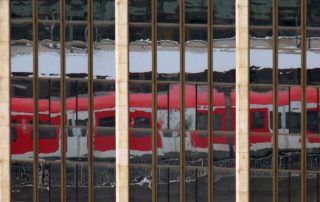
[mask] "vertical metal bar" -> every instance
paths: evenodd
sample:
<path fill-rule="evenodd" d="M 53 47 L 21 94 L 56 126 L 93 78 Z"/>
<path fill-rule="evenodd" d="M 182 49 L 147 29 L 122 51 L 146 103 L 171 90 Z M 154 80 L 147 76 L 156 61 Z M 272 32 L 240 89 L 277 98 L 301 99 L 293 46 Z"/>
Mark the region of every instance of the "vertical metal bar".
<path fill-rule="evenodd" d="M 78 80 L 75 81 L 76 91 L 76 120 L 75 125 L 78 126 L 79 126 L 78 123 L 78 113 L 79 115 L 78 110 L 78 99 L 79 101 L 78 96 Z"/>
<path fill-rule="evenodd" d="M 38 75 L 38 2 L 37 0 L 33 0 L 32 2 L 33 10 L 33 108 L 34 112 L 33 117 L 33 144 L 34 152 L 33 159 L 34 157 L 33 174 L 33 184 L 34 182 L 33 191 L 33 200 L 34 202 L 38 202 L 39 200 L 39 184 L 38 179 L 39 181 L 38 172 L 38 143 L 39 139 L 38 128 L 38 84 L 39 80 Z"/>
<path fill-rule="evenodd" d="M 207 23 L 208 31 L 207 29 L 208 51 L 208 69 L 207 73 L 208 81 L 208 121 L 207 125 L 208 129 L 208 178 L 208 202 L 212 202 L 213 200 L 213 149 L 213 145 L 212 138 L 213 140 L 212 124 L 213 116 L 212 111 L 213 107 L 213 92 L 212 94 L 213 86 L 213 74 L 212 76 L 213 68 L 213 54 L 212 56 L 213 48 L 212 40 L 213 38 L 213 29 L 212 31 L 213 25 L 213 0 L 208 0 L 207 17 Z"/>
<path fill-rule="evenodd" d="M 93 141 L 94 141 L 93 136 L 93 0 L 88 0 L 88 14 L 87 18 L 88 22 L 88 96 L 89 100 L 88 105 L 88 136 L 89 134 L 88 143 L 89 150 L 88 153 L 88 201 L 90 202 L 94 201 L 94 193 L 93 185 L 94 187 L 93 178 Z"/>
<path fill-rule="evenodd" d="M 273 80 L 272 78 L 273 98 L 272 102 L 273 106 L 273 115 L 272 113 L 273 119 L 273 148 L 272 153 L 273 151 L 272 160 L 272 173 L 273 195 L 273 200 L 274 202 L 278 202 L 279 183 L 278 180 L 279 173 L 278 164 L 278 134 L 279 130 L 278 127 L 279 123 L 278 108 L 278 74 L 278 0 L 272 0 L 273 14 L 273 23 L 272 27 L 273 37 L 272 45 L 273 51 L 273 61 L 272 74 Z"/>
<path fill-rule="evenodd" d="M 152 200 L 153 202 L 157 202 L 157 148 L 157 132 L 158 134 L 157 125 L 157 0 L 152 0 L 152 98 L 153 96 L 152 103 Z"/>
<path fill-rule="evenodd" d="M 289 170 L 288 179 L 288 202 L 291 202 L 291 173 Z"/>
<path fill-rule="evenodd" d="M 60 194 L 60 199 L 62 202 L 66 202 L 66 191 L 67 193 L 66 186 L 66 171 L 67 173 L 66 164 L 66 148 L 67 144 L 66 125 L 66 92 L 65 88 L 66 84 L 65 79 L 66 70 L 66 66 L 65 41 L 65 25 L 66 27 L 65 18 L 65 1 L 67 0 L 60 0 L 60 48 L 61 46 L 60 55 L 60 90 L 61 102 L 60 100 L 61 106 L 61 115 L 60 124 L 61 130 L 60 128 L 61 134 L 61 169 L 60 167 L 61 177 L 60 181 L 61 185 Z"/>
<path fill-rule="evenodd" d="M 195 130 L 198 130 L 198 98 L 197 100 L 198 94 L 198 85 L 196 82 L 195 87 Z"/>
<path fill-rule="evenodd" d="M 316 180 L 317 178 L 316 183 L 317 181 L 316 189 L 317 197 L 316 201 L 319 202 L 320 202 L 320 186 L 319 173 L 316 174 L 317 177 Z"/>
<path fill-rule="evenodd" d="M 80 201 L 79 200 L 79 190 L 78 175 L 78 165 L 76 162 L 75 170 L 76 174 L 75 178 L 75 182 L 76 196 L 76 202 Z"/>
<path fill-rule="evenodd" d="M 167 107 L 168 105 L 167 111 L 167 115 L 168 113 L 167 118 L 167 122 L 168 130 L 170 130 L 170 85 L 168 82 L 167 100 L 167 104 L 168 102 Z"/>
<path fill-rule="evenodd" d="M 319 135 L 319 128 L 320 130 L 319 122 L 320 124 L 319 110 L 319 88 L 317 88 L 317 101 L 316 105 L 317 109 L 317 132 Z"/>
<path fill-rule="evenodd" d="M 48 97 L 49 101 L 48 99 L 49 107 L 48 105 L 49 110 L 47 111 L 49 111 L 48 115 L 48 119 L 49 121 L 48 125 L 51 125 L 51 79 L 49 79 L 48 82 L 49 83 L 48 86 L 48 93 L 49 93 Z"/>
<path fill-rule="evenodd" d="M 196 167 L 195 172 L 195 201 L 197 202 L 198 200 L 198 171 Z"/>
<path fill-rule="evenodd" d="M 48 182 L 49 180 L 48 185 L 49 190 L 47 191 L 49 191 L 48 198 L 49 198 L 48 201 L 51 202 L 51 190 L 52 192 L 51 187 L 52 189 L 51 184 L 52 181 L 51 176 L 52 178 L 51 173 L 51 164 L 49 161 L 48 166 L 48 172 L 49 178 Z"/>
<path fill-rule="evenodd" d="M 166 201 L 170 202 L 170 168 L 168 165 L 167 172 L 167 180 L 168 178 L 167 192 L 168 193 L 167 198 L 168 200 Z"/>
<path fill-rule="evenodd" d="M 289 100 L 288 107 L 288 115 L 289 113 L 288 117 L 289 121 L 288 119 L 289 126 L 288 130 L 289 128 L 289 133 L 290 135 L 292 131 L 291 128 L 291 86 L 289 86 L 288 89 L 288 102 Z"/>
<path fill-rule="evenodd" d="M 307 162 L 306 157 L 307 159 L 306 152 L 306 121 L 307 123 L 306 116 L 306 74 L 307 76 L 306 67 L 306 23 L 307 19 L 306 15 L 307 13 L 306 11 L 307 7 L 306 0 L 301 0 L 301 91 L 302 89 L 301 98 L 301 151 L 301 201 L 307 201 L 306 179 L 306 168 Z"/>
<path fill-rule="evenodd" d="M 185 201 L 185 113 L 184 109 L 185 103 L 185 90 L 184 92 L 185 86 L 185 4 L 184 0 L 179 0 L 179 32 L 180 44 L 179 42 L 180 48 L 179 46 L 180 54 L 180 163 L 180 201 L 183 202 Z"/>

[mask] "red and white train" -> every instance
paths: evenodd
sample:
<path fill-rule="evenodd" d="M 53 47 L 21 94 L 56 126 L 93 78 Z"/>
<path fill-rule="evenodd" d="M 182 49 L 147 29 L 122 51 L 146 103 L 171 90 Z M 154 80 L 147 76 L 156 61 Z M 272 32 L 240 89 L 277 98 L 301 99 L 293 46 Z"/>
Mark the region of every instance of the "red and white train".
<path fill-rule="evenodd" d="M 194 85 L 186 85 L 185 107 L 186 135 L 185 142 L 187 151 L 203 153 L 207 151 L 208 144 L 206 127 L 207 123 L 208 97 L 206 88 L 201 89 Z M 173 85 L 164 93 L 158 93 L 157 100 L 158 155 L 164 155 L 179 151 L 180 139 L 179 132 L 180 101 L 178 85 Z M 227 158 L 235 149 L 235 94 L 232 90 L 227 93 L 223 91 L 213 90 L 213 121 L 214 135 L 212 141 L 214 150 L 222 158 Z M 131 129 L 130 134 L 130 155 L 135 156 L 150 155 L 152 151 L 152 138 L 151 134 L 152 120 L 152 94 L 139 92 L 130 94 L 130 100 L 129 125 Z M 272 91 L 251 91 L 250 96 L 250 148 L 252 155 L 271 152 L 272 144 L 272 115 L 273 111 L 272 100 Z M 301 146 L 301 136 L 299 135 L 301 110 L 301 87 L 291 87 L 279 91 L 278 110 L 279 123 L 278 127 L 279 133 L 279 150 L 299 150 Z M 94 98 L 93 114 L 94 124 L 94 157 L 103 158 L 113 157 L 115 152 L 115 92 L 107 92 Z M 32 158 L 33 152 L 33 130 L 32 126 L 33 116 L 33 101 L 29 98 L 11 98 L 11 117 L 12 127 L 11 133 L 12 139 L 11 144 L 12 158 L 17 159 L 25 159 Z M 88 116 L 88 98 L 84 96 L 79 96 L 66 99 L 67 136 L 67 156 L 71 158 L 80 158 L 87 156 L 87 132 L 86 128 Z M 59 99 L 53 100 L 39 99 L 39 158 L 52 158 L 60 156 L 61 147 L 60 142 L 60 128 L 61 108 Z M 320 149 L 319 122 L 319 108 L 320 92 L 318 88 L 307 88 L 307 149 Z"/>

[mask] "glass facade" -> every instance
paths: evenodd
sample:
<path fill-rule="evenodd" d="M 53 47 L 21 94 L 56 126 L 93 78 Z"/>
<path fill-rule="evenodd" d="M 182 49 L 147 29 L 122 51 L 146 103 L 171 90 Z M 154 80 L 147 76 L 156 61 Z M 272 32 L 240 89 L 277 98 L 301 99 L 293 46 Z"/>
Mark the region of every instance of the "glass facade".
<path fill-rule="evenodd" d="M 88 201 L 88 195 L 93 191 L 94 201 L 115 201 L 115 51 L 115 36 L 114 1 L 107 0 L 81 1 L 60 0 L 50 1 L 45 0 L 33 1 L 11 0 L 11 7 L 11 153 L 12 201 L 30 201 L 34 200 L 43 201 Z M 39 189 L 37 193 L 31 193 L 34 188 Z M 92 10 L 90 16 L 88 10 Z M 63 188 L 64 193 L 60 194 Z"/>
<path fill-rule="evenodd" d="M 128 0 L 128 33 L 116 32 L 115 8 L 117 4 L 115 0 L 11 0 L 11 43 L 10 117 L 11 139 L 11 191 L 12 201 L 116 201 L 116 172 L 117 128 L 116 117 L 117 95 L 116 42 L 117 34 L 128 34 L 128 109 L 129 201 L 210 201 L 227 202 L 236 201 L 236 130 L 237 93 L 236 86 L 236 0 Z M 320 201 L 320 86 L 320 19 L 320 2 L 301 0 L 250 0 L 249 27 L 249 60 L 250 68 L 248 85 L 249 97 L 248 122 L 250 201 Z"/>

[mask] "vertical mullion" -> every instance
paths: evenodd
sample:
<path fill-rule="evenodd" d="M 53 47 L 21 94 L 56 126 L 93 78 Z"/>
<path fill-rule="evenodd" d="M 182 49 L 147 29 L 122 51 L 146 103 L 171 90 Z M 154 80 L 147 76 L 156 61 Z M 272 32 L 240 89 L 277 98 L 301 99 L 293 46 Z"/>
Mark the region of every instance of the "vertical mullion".
<path fill-rule="evenodd" d="M 208 76 L 207 74 L 208 80 L 208 124 L 208 156 L 208 188 L 208 202 L 212 202 L 213 200 L 213 144 L 212 139 L 213 135 L 212 130 L 212 108 L 213 102 L 212 98 L 213 94 L 212 92 L 213 84 L 213 80 L 212 76 L 213 68 L 212 44 L 213 32 L 212 27 L 213 21 L 212 12 L 212 8 L 213 0 L 208 0 L 207 17 L 207 23 L 208 28 L 207 32 L 208 54 L 208 72 L 207 70 Z"/>
<path fill-rule="evenodd" d="M 277 101 L 278 99 L 278 0 L 272 0 L 273 14 L 273 18 L 272 16 L 273 22 L 273 64 L 272 73 L 273 81 L 272 79 L 273 95 L 273 129 L 273 148 L 272 163 L 273 161 L 272 168 L 272 173 L 273 193 L 273 200 L 274 202 L 278 202 L 278 189 L 279 191 L 278 182 L 279 171 L 278 168 L 278 131 L 279 133 L 278 124 L 279 126 L 278 107 Z"/>
<path fill-rule="evenodd" d="M 39 138 L 38 131 L 38 82 L 38 2 L 37 0 L 33 0 L 32 2 L 33 12 L 33 62 L 33 108 L 34 112 L 33 121 L 33 143 L 34 151 L 33 180 L 33 184 L 34 182 L 33 191 L 33 200 L 34 202 L 38 202 L 39 200 L 39 194 L 38 183 L 39 185 L 38 179 L 39 181 L 38 172 L 38 142 Z"/>
<path fill-rule="evenodd" d="M 185 17 L 184 0 L 179 0 L 179 31 L 180 45 L 179 50 L 180 48 L 180 201 L 183 202 L 185 201 L 185 112 L 184 114 L 185 108 L 184 110 L 185 102 L 185 91 L 184 93 L 185 85 L 185 32 Z"/>
<path fill-rule="evenodd" d="M 157 201 L 157 131 L 157 78 L 157 0 L 152 0 L 152 54 L 152 201 L 155 202 Z"/>
<path fill-rule="evenodd" d="M 319 111 L 320 113 L 319 108 L 319 88 L 317 88 L 317 131 L 318 135 L 320 131 L 319 132 L 320 127 L 319 124 L 320 122 Z"/>
<path fill-rule="evenodd" d="M 61 134 L 61 186 L 60 192 L 61 196 L 60 197 L 62 202 L 66 202 L 66 148 L 67 144 L 66 127 L 66 101 L 65 80 L 65 71 L 66 73 L 65 66 L 65 13 L 65 0 L 60 0 L 60 43 L 61 48 L 60 57 L 60 73 L 61 71 L 60 80 L 60 89 L 61 99 L 60 104 L 61 102 L 61 118 L 60 122 L 61 130 L 60 128 Z"/>
<path fill-rule="evenodd" d="M 307 201 L 306 190 L 306 0 L 301 0 L 301 92 L 302 90 L 301 97 L 301 150 L 301 186 L 300 184 L 301 190 L 301 201 Z"/>
<path fill-rule="evenodd" d="M 319 117 L 319 88 L 316 88 L 317 92 L 317 96 L 316 101 L 317 99 L 316 103 L 317 111 L 317 134 L 319 134 L 319 128 L 320 130 L 319 125 L 320 120 Z"/>
<path fill-rule="evenodd" d="M 88 100 L 88 110 L 88 143 L 88 149 L 89 147 L 88 155 L 89 153 L 88 160 L 88 201 L 90 202 L 94 201 L 93 184 L 93 0 L 89 0 L 87 1 L 88 5 L 88 14 L 87 18 L 88 22 L 88 39 L 87 43 L 88 47 Z"/>

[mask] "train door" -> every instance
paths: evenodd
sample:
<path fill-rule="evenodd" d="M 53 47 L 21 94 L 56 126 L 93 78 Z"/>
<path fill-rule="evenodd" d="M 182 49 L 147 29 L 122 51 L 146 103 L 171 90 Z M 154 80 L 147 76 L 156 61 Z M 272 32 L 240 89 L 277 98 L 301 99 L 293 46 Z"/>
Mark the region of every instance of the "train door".
<path fill-rule="evenodd" d="M 130 118 L 129 122 L 130 132 L 130 150 L 137 155 L 151 154 L 152 150 L 152 130 L 151 132 L 152 124 L 152 117 L 151 112 L 147 112 L 138 110 L 133 110 L 135 111 L 130 112 Z"/>
<path fill-rule="evenodd" d="M 94 151 L 102 152 L 101 155 L 106 156 L 108 156 L 108 153 L 111 153 L 115 151 L 115 111 L 97 111 L 99 112 L 95 112 L 95 119 L 94 140 Z"/>

